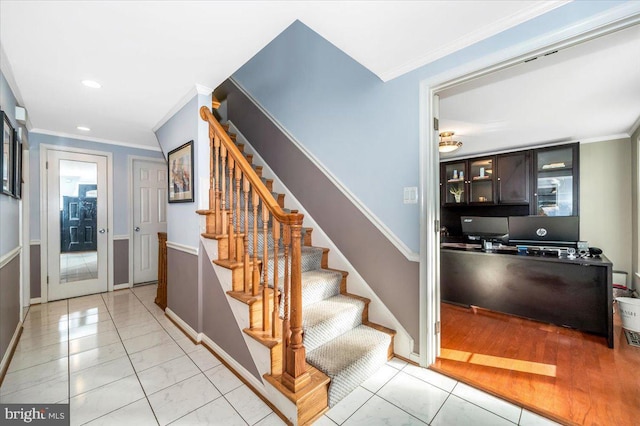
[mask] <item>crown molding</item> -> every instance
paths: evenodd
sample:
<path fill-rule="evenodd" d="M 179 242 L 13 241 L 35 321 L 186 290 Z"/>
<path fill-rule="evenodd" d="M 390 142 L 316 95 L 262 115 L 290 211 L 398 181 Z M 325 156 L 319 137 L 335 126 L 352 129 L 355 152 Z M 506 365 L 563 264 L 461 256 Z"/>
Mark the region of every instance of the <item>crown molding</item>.
<path fill-rule="evenodd" d="M 153 132 L 155 133 L 165 124 L 188 103 L 193 98 L 198 95 L 209 95 L 213 93 L 213 89 L 212 89 L 207 86 L 199 84 L 195 84 L 186 94 L 182 96 L 178 102 L 174 105 L 152 129 Z"/>
<path fill-rule="evenodd" d="M 504 18 L 491 23 L 465 36 L 451 42 L 416 59 L 407 62 L 379 76 L 384 83 L 437 60 L 509 29 L 546 13 L 570 2 L 572 0 L 554 0 L 556 1 L 538 2 L 534 3 L 529 7 Z"/>
<path fill-rule="evenodd" d="M 148 145 L 134 144 L 126 142 L 92 137 L 88 136 L 82 136 L 61 132 L 52 131 L 44 129 L 35 128 L 30 131 L 31 134 L 40 134 L 61 137 L 78 140 L 121 146 L 130 148 L 161 152 L 160 146 L 154 147 Z"/>

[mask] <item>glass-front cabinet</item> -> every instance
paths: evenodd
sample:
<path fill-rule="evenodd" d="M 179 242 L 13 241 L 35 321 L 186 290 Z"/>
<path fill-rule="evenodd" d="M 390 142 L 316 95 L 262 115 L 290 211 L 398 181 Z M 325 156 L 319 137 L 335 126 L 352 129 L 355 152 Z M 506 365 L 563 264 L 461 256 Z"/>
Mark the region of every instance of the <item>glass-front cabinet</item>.
<path fill-rule="evenodd" d="M 495 157 L 489 157 L 466 160 L 462 160 L 455 162 L 444 163 L 442 167 L 441 183 L 443 187 L 442 200 L 442 204 L 447 205 L 478 204 L 494 203 L 494 169 Z"/>
<path fill-rule="evenodd" d="M 467 203 L 467 187 L 466 183 L 467 179 L 467 161 L 461 161 L 459 162 L 447 163 L 442 168 L 441 184 L 444 188 L 442 196 L 442 204 L 463 204 Z"/>
<path fill-rule="evenodd" d="M 531 214 L 551 216 L 572 216 L 578 214 L 578 172 L 577 168 L 578 160 L 578 144 L 571 144 L 558 147 L 539 149 L 535 151 L 535 169 L 536 177 L 535 181 L 534 198 Z"/>
<path fill-rule="evenodd" d="M 486 157 L 470 160 L 469 161 L 469 203 L 493 203 L 494 199 L 494 157 Z"/>

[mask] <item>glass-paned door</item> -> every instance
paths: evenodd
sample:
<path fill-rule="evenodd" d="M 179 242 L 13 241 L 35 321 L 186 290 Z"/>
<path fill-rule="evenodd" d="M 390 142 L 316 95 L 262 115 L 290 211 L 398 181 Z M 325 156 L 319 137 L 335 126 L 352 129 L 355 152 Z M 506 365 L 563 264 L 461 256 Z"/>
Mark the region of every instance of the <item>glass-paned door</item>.
<path fill-rule="evenodd" d="M 48 168 L 47 172 L 48 192 L 47 210 L 48 224 L 47 228 L 48 236 L 47 270 L 48 280 L 48 300 L 55 300 L 107 291 L 107 216 L 106 157 L 94 155 L 56 151 L 48 151 Z"/>

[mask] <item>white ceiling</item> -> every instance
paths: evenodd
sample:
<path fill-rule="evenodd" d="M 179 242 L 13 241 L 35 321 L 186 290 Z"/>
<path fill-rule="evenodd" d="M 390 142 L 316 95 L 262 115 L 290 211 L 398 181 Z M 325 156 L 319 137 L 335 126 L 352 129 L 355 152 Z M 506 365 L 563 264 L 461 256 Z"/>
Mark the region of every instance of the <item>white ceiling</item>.
<path fill-rule="evenodd" d="M 540 56 L 535 60 L 520 64 L 452 88 L 440 93 L 440 130 L 445 131 L 456 131 L 455 139 L 464 143 L 458 151 L 442 157 L 451 158 L 528 146 L 570 141 L 590 142 L 610 140 L 630 136 L 640 119 L 640 24 L 564 49 L 547 56 Z"/>
<path fill-rule="evenodd" d="M 17 1 L 1 0 L 0 5 L 0 43 L 2 50 L 2 70 L 23 106 L 28 110 L 32 131 L 158 149 L 153 130 L 196 93 L 195 86 L 214 89 L 294 21 L 298 19 L 386 81 L 562 5 L 566 0 L 542 1 L 325 1 L 172 1 Z M 103 85 L 99 90 L 85 88 L 80 81 L 92 78 Z M 78 131 L 77 126 L 90 127 L 90 132 Z"/>

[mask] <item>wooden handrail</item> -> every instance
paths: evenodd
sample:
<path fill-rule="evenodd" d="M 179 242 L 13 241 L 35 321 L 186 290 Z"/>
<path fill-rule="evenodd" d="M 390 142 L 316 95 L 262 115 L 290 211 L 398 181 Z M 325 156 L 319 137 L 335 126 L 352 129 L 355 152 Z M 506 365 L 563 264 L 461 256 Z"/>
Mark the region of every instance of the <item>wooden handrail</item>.
<path fill-rule="evenodd" d="M 220 123 L 217 121 L 208 107 L 202 106 L 200 110 L 200 115 L 203 120 L 208 122 L 210 126 L 210 138 L 218 136 L 220 140 L 236 163 L 250 182 L 251 186 L 256 190 L 268 209 L 279 222 L 291 225 L 302 225 L 303 218 L 303 214 L 297 213 L 287 213 L 280 207 L 275 199 L 240 151 L 228 135 Z"/>
<path fill-rule="evenodd" d="M 260 329 L 275 341 L 282 335 L 283 364 L 271 371 L 282 371 L 280 382 L 292 392 L 298 392 L 311 381 L 307 368 L 302 325 L 303 318 L 302 305 L 301 234 L 303 215 L 295 211 L 288 213 L 283 210 L 251 164 L 207 107 L 203 106 L 200 110 L 201 118 L 209 124 L 210 149 L 213 157 L 210 161 L 209 214 L 215 214 L 216 234 L 224 238 L 228 248 L 226 254 L 228 262 L 242 266 L 242 282 L 233 284 L 233 289 L 255 297 L 261 293 L 262 309 Z M 284 291 L 279 295 L 278 286 L 279 271 L 278 259 L 280 247 L 284 252 Z M 273 277 L 269 277 L 269 221 L 274 225 L 271 234 L 273 240 Z M 258 217 L 262 220 L 262 254 L 258 249 L 259 242 Z M 283 322 L 279 319 L 278 294 L 282 299 L 284 310 Z M 249 230 L 249 202 L 252 206 L 253 222 Z M 249 253 L 250 242 L 253 246 L 253 252 Z M 225 181 L 225 171 L 229 173 Z M 241 199 L 244 205 L 241 210 Z M 282 235 L 279 229 L 282 224 Z"/>

